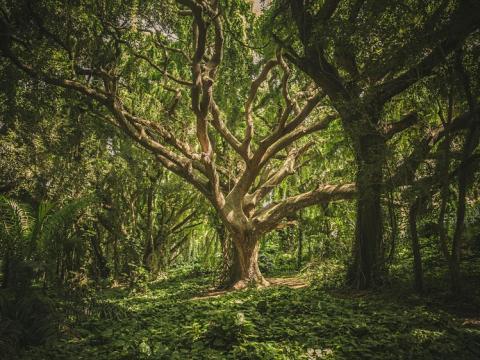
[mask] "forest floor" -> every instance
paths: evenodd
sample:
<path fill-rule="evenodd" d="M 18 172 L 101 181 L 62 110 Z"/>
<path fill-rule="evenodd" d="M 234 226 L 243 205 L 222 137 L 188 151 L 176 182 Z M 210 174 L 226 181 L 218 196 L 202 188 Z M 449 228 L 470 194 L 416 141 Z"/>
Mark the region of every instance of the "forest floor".
<path fill-rule="evenodd" d="M 267 277 L 266 280 L 270 283 L 270 287 L 279 286 L 286 286 L 293 289 L 297 289 L 309 286 L 306 280 L 298 276 L 290 277 Z M 224 289 L 220 290 L 213 288 L 204 294 L 199 296 L 193 297 L 192 300 L 207 299 L 209 298 L 221 296 L 230 292 L 236 291 L 231 289 Z"/>
<path fill-rule="evenodd" d="M 183 275 L 154 283 L 134 291 L 124 288 L 102 290 L 69 305 L 84 316 L 71 319 L 70 325 L 66 325 L 62 337 L 49 344 L 34 348 L 23 354 L 22 359 L 94 359 L 98 360 L 133 359 L 350 359 L 480 359 L 480 318 L 475 304 L 449 301 L 449 307 L 434 299 L 396 290 L 376 293 L 358 292 L 309 286 L 303 278 L 289 276 L 269 279 L 275 285 L 267 288 L 222 293 L 215 296 L 211 292 L 211 280 L 206 277 L 195 277 Z"/>

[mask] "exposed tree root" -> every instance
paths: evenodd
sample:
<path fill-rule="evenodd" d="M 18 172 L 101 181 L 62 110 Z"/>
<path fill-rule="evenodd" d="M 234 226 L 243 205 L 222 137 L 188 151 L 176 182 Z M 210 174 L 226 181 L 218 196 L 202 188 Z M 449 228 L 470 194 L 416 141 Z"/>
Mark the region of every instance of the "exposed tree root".
<path fill-rule="evenodd" d="M 263 278 L 263 281 L 251 286 L 259 289 L 271 286 L 285 286 L 289 287 L 293 289 L 297 289 L 302 288 L 308 286 L 308 285 L 303 279 L 295 277 L 289 277 L 287 278 Z M 207 298 L 218 297 L 230 292 L 237 291 L 245 289 L 249 287 L 249 283 L 242 280 L 240 280 L 228 288 L 220 290 L 212 290 L 207 293 L 203 295 L 191 298 L 191 300 L 205 299 Z"/>

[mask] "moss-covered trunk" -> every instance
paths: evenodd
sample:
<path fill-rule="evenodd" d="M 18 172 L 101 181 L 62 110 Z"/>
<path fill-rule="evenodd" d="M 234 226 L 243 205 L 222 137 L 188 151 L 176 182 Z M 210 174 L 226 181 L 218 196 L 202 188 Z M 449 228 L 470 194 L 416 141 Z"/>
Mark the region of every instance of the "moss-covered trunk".
<path fill-rule="evenodd" d="M 353 247 L 353 261 L 348 273 L 348 281 L 351 286 L 360 289 L 370 288 L 381 282 L 384 270 L 383 251 L 382 241 L 383 237 L 383 225 L 381 201 L 383 174 L 383 169 L 385 158 L 385 142 L 381 137 L 373 132 L 358 138 L 356 149 L 357 170 L 356 179 L 357 196 L 355 237 Z"/>

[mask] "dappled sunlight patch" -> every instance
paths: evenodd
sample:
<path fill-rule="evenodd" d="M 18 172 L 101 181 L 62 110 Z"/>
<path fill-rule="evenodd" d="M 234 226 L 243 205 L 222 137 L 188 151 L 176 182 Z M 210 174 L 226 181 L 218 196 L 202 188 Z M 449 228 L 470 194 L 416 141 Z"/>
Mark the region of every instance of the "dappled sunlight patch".
<path fill-rule="evenodd" d="M 323 349 L 317 348 L 311 348 L 307 349 L 307 354 L 308 360 L 325 359 L 330 359 L 334 358 L 334 353 L 332 349 L 327 348 Z"/>
<path fill-rule="evenodd" d="M 480 328 L 480 319 L 478 318 L 468 318 L 470 319 L 465 319 L 462 323 L 463 326 L 468 326 Z"/>
<path fill-rule="evenodd" d="M 443 331 L 437 331 L 425 329 L 421 329 L 419 328 L 417 329 L 413 329 L 410 333 L 417 341 L 419 343 L 424 343 L 437 340 L 441 338 L 445 335 Z"/>

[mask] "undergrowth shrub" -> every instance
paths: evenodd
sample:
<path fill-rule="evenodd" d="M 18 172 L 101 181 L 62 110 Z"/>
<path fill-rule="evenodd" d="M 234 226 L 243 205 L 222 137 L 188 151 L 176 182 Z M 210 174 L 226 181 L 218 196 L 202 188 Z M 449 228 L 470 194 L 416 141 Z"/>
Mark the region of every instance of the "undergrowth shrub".
<path fill-rule="evenodd" d="M 289 359 L 278 347 L 278 343 L 264 342 L 251 342 L 245 343 L 235 346 L 232 351 L 233 358 L 239 360 L 270 360 Z"/>
<path fill-rule="evenodd" d="M 337 260 L 322 260 L 318 259 L 310 262 L 302 269 L 302 274 L 310 281 L 313 286 L 317 286 L 325 288 L 335 288 L 342 287 L 345 282 L 345 265 Z"/>
<path fill-rule="evenodd" d="M 59 318 L 54 302 L 49 298 L 37 292 L 33 292 L 18 294 L 5 290 L 0 293 L 0 347 L 2 350 L 0 353 L 0 358 L 7 359 L 13 358 L 21 349 L 41 345 L 55 338 L 58 332 Z"/>
<path fill-rule="evenodd" d="M 142 266 L 138 266 L 134 264 L 129 264 L 130 270 L 128 277 L 129 285 L 131 292 L 136 293 L 146 293 L 148 290 L 148 285 L 150 281 L 150 272 L 146 268 Z"/>
<path fill-rule="evenodd" d="M 216 269 L 205 266 L 205 265 L 198 262 L 196 262 L 191 265 L 184 265 L 183 268 L 184 276 L 187 278 L 196 278 L 204 276 L 211 275 L 214 271 Z"/>
<path fill-rule="evenodd" d="M 274 256 L 271 254 L 265 251 L 265 252 L 259 254 L 259 259 L 258 259 L 260 271 L 265 274 L 271 273 L 273 270 L 275 265 L 274 264 Z"/>
<path fill-rule="evenodd" d="M 128 316 L 128 311 L 124 308 L 116 304 L 114 300 L 99 296 L 99 289 L 95 287 L 95 282 L 87 277 L 85 272 L 79 272 L 72 275 L 62 290 L 58 293 L 59 297 L 58 301 L 63 315 L 63 319 L 67 324 L 74 325 L 90 319 L 117 320 L 123 319 Z"/>
<path fill-rule="evenodd" d="M 214 348 L 230 350 L 232 347 L 255 337 L 255 325 L 249 320 L 248 320 L 242 312 L 232 313 L 218 312 L 210 322 L 204 335 L 204 339 L 208 344 Z"/>

